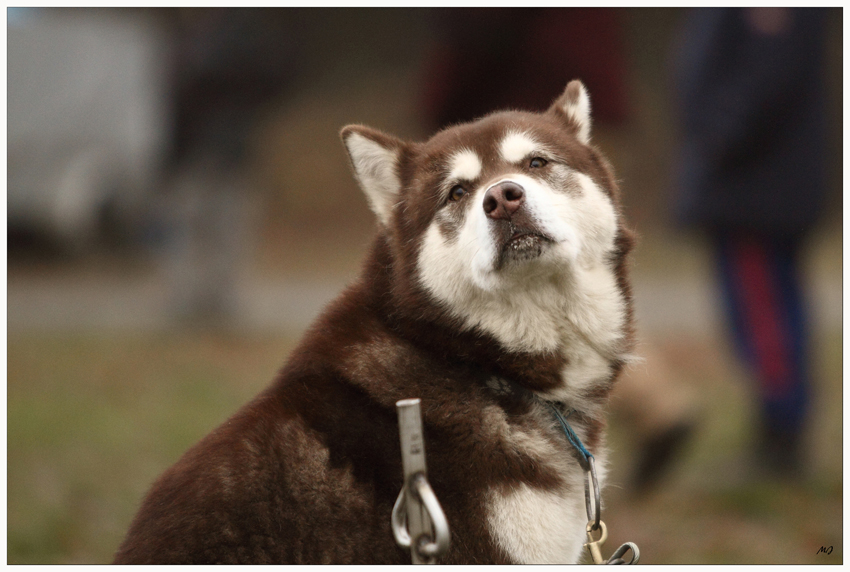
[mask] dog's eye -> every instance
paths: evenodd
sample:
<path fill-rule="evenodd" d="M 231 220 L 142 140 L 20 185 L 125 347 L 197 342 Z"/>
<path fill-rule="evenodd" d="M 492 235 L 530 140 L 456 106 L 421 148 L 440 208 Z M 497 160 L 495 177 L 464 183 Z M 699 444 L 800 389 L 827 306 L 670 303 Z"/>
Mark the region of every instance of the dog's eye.
<path fill-rule="evenodd" d="M 544 159 L 540 157 L 534 157 L 536 158 L 532 158 L 529 164 L 530 168 L 540 168 L 545 166 L 548 162 Z"/>
<path fill-rule="evenodd" d="M 459 200 L 466 194 L 466 190 L 460 185 L 455 185 L 451 190 L 449 196 L 449 200 L 455 202 Z"/>

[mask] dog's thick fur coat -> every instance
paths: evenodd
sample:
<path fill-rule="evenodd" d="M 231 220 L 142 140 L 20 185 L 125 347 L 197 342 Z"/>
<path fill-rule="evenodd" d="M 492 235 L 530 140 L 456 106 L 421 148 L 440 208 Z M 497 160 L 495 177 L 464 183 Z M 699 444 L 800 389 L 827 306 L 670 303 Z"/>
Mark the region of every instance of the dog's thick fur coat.
<path fill-rule="evenodd" d="M 625 262 L 633 239 L 622 223 L 616 182 L 608 164 L 590 144 L 590 103 L 582 83 L 574 81 L 546 113 L 502 112 L 443 130 L 424 143 L 408 143 L 366 127 L 350 125 L 341 132 L 356 175 L 380 224 L 360 278 L 327 308 L 294 351 L 272 386 L 191 449 L 153 485 L 117 554 L 116 563 L 410 563 L 410 554 L 396 545 L 390 527 L 390 512 L 403 483 L 395 401 L 415 397 L 421 398 L 430 482 L 446 514 L 451 530 L 451 546 L 440 563 L 576 562 L 580 558 L 586 520 L 582 471 L 543 399 L 572 412 L 569 422 L 596 459 L 604 478 L 603 405 L 632 345 L 632 309 Z"/>

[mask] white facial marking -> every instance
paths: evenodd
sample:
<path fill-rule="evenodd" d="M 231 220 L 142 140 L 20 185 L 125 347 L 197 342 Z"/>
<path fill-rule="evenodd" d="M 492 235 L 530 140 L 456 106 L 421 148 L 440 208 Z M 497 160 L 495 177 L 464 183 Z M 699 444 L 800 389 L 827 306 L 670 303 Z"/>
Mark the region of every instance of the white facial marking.
<path fill-rule="evenodd" d="M 555 191 L 542 182 L 522 174 L 510 175 L 501 180 L 510 180 L 524 187 L 526 207 L 541 231 L 553 240 L 538 258 L 513 266 L 498 268 L 499 252 L 492 230 L 493 221 L 487 218 L 482 206 L 485 187 L 478 188 L 469 198 L 467 215 L 455 241 L 448 243 L 435 224 L 426 231 L 418 261 L 420 279 L 426 290 L 463 321 L 467 328 L 479 328 L 493 336 L 507 349 L 515 351 L 544 352 L 566 347 L 576 354 L 569 357 L 582 390 L 608 375 L 608 359 L 618 351 L 625 319 L 625 304 L 607 259 L 614 246 L 617 229 L 617 216 L 609 197 L 585 174 L 571 173 L 570 191 Z"/>
<path fill-rule="evenodd" d="M 351 133 L 345 140 L 345 144 L 350 154 L 356 175 L 361 187 L 366 195 L 371 208 L 376 214 L 383 225 L 388 226 L 400 187 L 400 182 L 395 170 L 397 158 L 396 152 L 383 147 L 377 143 L 357 133 Z"/>
<path fill-rule="evenodd" d="M 505 161 L 512 163 L 517 163 L 539 148 L 539 144 L 530 136 L 524 133 L 514 132 L 509 132 L 500 145 L 500 152 Z"/>
<path fill-rule="evenodd" d="M 449 161 L 450 170 L 449 171 L 449 179 L 455 181 L 461 180 L 472 181 L 478 178 L 482 169 L 482 164 L 480 159 L 476 153 L 470 150 L 466 149 L 454 154 Z"/>

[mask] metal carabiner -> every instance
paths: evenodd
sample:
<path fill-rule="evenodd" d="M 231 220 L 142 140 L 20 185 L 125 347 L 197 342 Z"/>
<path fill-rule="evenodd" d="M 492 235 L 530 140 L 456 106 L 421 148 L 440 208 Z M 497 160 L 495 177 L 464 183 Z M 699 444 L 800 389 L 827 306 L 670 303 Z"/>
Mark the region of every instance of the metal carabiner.
<path fill-rule="evenodd" d="M 411 541 L 407 527 L 407 521 L 405 507 L 405 489 L 403 486 L 394 504 L 391 516 L 391 526 L 395 541 L 401 547 L 410 549 Z"/>
<path fill-rule="evenodd" d="M 424 560 L 428 560 L 439 557 L 447 551 L 450 541 L 450 534 L 447 520 L 437 499 L 425 476 L 422 472 L 416 472 L 410 479 L 400 493 L 394 505 L 391 518 L 392 529 L 397 545 L 410 549 L 412 541 L 407 525 L 407 516 L 405 508 L 405 492 L 409 491 L 424 506 L 434 531 L 433 540 L 428 533 L 422 534 L 416 539 L 416 550 Z"/>
<path fill-rule="evenodd" d="M 587 546 L 597 564 L 637 564 L 641 554 L 636 544 L 632 542 L 627 542 L 620 546 L 607 561 L 603 561 L 598 551 L 600 546 L 608 536 L 601 519 L 601 495 L 593 456 L 587 457 L 588 467 L 586 471 L 585 492 L 586 509 L 588 520 L 587 530 L 588 538 Z M 599 540 L 593 542 L 590 533 L 601 528 L 603 532 Z M 632 552 L 632 558 L 627 562 L 622 557 L 630 548 Z M 591 500 L 591 487 L 593 491 L 593 504 Z"/>
<path fill-rule="evenodd" d="M 444 513 L 427 479 L 423 430 L 419 398 L 401 400 L 396 403 L 399 419 L 399 431 L 404 479 L 401 491 L 394 505 L 391 517 L 392 531 L 398 545 L 410 549 L 412 564 L 431 564 L 448 550 L 450 536 L 448 524 Z"/>
<path fill-rule="evenodd" d="M 637 544 L 630 542 L 626 542 L 617 549 L 608 560 L 606 563 L 613 565 L 634 565 L 639 563 L 640 554 Z M 632 552 L 632 558 L 627 563 L 622 557 L 630 548 Z"/>
<path fill-rule="evenodd" d="M 421 535 L 417 542 L 417 550 L 424 556 L 428 558 L 435 558 L 445 553 L 449 547 L 450 537 L 448 522 L 434 492 L 423 473 L 416 473 L 410 478 L 409 485 L 416 498 L 424 505 L 434 530 L 434 539 L 432 540 L 428 534 Z"/>

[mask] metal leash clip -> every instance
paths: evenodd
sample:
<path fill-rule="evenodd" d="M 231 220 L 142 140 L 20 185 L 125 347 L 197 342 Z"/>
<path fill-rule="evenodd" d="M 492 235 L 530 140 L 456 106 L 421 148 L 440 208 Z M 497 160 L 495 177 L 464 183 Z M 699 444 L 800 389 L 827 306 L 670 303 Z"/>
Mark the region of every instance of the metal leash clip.
<path fill-rule="evenodd" d="M 600 548 L 607 538 L 607 529 L 601 519 L 601 495 L 595 465 L 594 456 L 585 448 L 580 439 L 570 425 L 567 419 L 575 410 L 569 411 L 565 417 L 552 402 L 546 402 L 562 429 L 568 441 L 579 455 L 580 466 L 585 470 L 585 497 L 588 522 L 586 529 L 588 542 L 584 544 L 590 554 L 594 564 L 637 564 L 639 560 L 639 551 L 636 544 L 629 542 L 621 545 L 610 559 L 606 560 L 602 557 Z M 626 562 L 622 557 L 629 548 L 633 554 L 630 561 Z M 594 541 L 592 532 L 600 530 L 600 537 Z"/>
<path fill-rule="evenodd" d="M 449 547 L 450 535 L 448 524 L 444 513 L 427 479 L 426 472 L 424 444 L 419 399 L 405 399 L 397 402 L 403 468 L 404 472 L 404 485 L 398 496 L 393 508 L 391 520 L 393 533 L 397 544 L 402 547 L 411 549 L 412 564 L 433 564 L 437 558 L 445 553 Z"/>
<path fill-rule="evenodd" d="M 601 518 L 601 495 L 595 468 L 595 463 L 593 455 L 588 455 L 586 459 L 587 463 L 585 485 L 585 493 L 586 509 L 588 520 L 586 530 L 588 542 L 583 546 L 587 547 L 594 564 L 610 564 L 614 565 L 629 564 L 637 564 L 640 557 L 639 549 L 635 543 L 627 542 L 621 545 L 607 561 L 602 557 L 600 548 L 607 538 L 607 528 Z M 626 561 L 623 557 L 629 549 L 633 553 L 630 560 Z M 594 540 L 592 533 L 599 529 L 600 533 L 599 539 Z M 594 492 L 591 497 L 591 487 Z"/>

